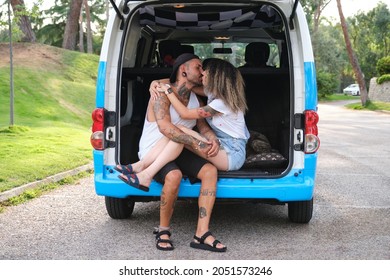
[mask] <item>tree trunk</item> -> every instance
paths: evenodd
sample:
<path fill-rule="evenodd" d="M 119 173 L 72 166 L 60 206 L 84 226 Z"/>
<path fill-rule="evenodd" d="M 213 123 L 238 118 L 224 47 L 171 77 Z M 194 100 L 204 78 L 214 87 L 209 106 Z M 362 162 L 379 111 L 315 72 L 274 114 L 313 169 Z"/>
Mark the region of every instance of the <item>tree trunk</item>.
<path fill-rule="evenodd" d="M 314 22 L 313 31 L 315 34 L 318 30 L 320 19 L 321 14 L 322 10 L 321 7 L 322 1 L 320 0 L 319 4 L 318 5 L 315 9 L 314 13 L 313 17 L 314 15 Z"/>
<path fill-rule="evenodd" d="M 87 37 L 87 52 L 91 54 L 92 52 L 93 54 L 93 48 L 92 35 L 91 22 L 90 9 L 88 4 L 88 0 L 84 0 L 84 4 L 86 16 Z"/>
<path fill-rule="evenodd" d="M 110 5 L 109 4 L 109 0 L 106 0 L 106 21 L 108 24 L 109 18 L 109 11 Z"/>
<path fill-rule="evenodd" d="M 340 21 L 343 33 L 347 51 L 349 59 L 353 69 L 357 82 L 359 85 L 362 106 L 365 106 L 368 100 L 368 94 L 363 74 L 361 70 L 360 66 L 353 49 L 352 48 L 351 42 L 349 36 L 348 30 L 345 19 L 343 13 L 341 4 L 341 0 L 336 0 L 340 18 Z"/>
<path fill-rule="evenodd" d="M 70 5 L 70 9 L 68 13 L 66 25 L 64 35 L 63 43 L 62 47 L 66 49 L 73 50 L 75 50 L 76 44 L 77 33 L 79 29 L 79 24 L 78 26 L 81 7 L 83 0 L 72 0 L 71 4 Z"/>
<path fill-rule="evenodd" d="M 79 22 L 79 50 L 80 52 L 84 52 L 83 29 L 84 29 L 83 26 L 83 12 L 81 7 L 80 11 Z"/>
<path fill-rule="evenodd" d="M 31 22 L 28 16 L 23 14 L 24 9 L 25 11 L 25 5 L 24 0 L 12 0 L 10 1 L 14 14 L 18 17 L 19 25 L 19 26 L 24 36 L 20 39 L 24 42 L 36 42 L 36 37 L 34 32 L 32 29 Z"/>

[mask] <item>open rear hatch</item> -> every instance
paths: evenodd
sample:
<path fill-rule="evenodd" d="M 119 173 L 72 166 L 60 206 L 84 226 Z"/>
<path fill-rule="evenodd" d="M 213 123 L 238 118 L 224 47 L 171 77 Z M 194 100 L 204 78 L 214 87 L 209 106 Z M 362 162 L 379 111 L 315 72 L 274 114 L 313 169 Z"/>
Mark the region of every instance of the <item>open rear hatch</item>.
<path fill-rule="evenodd" d="M 294 124 L 292 74 L 292 64 L 289 54 L 288 20 L 273 3 L 258 2 L 238 3 L 206 2 L 200 6 L 198 2 L 190 3 L 186 1 L 180 6 L 176 3 L 163 3 L 146 1 L 128 15 L 123 28 L 122 52 L 119 65 L 121 84 L 118 90 L 118 125 L 117 159 L 122 164 L 127 164 L 138 160 L 138 144 L 142 129 L 149 97 L 149 86 L 151 81 L 168 77 L 171 71 L 169 67 L 162 65 L 158 44 L 167 40 L 176 40 L 182 45 L 192 46 L 195 53 L 203 59 L 213 56 L 227 59 L 239 68 L 245 80 L 246 97 L 249 109 L 246 115 L 246 122 L 251 134 L 247 147 L 247 161 L 239 171 L 220 172 L 220 177 L 249 178 L 276 177 L 284 175 L 292 164 L 293 151 L 292 136 Z M 244 67 L 247 56 L 245 46 L 254 42 L 266 43 L 272 48 L 268 67 Z M 225 46 L 232 46 L 228 52 L 214 49 L 229 49 Z"/>

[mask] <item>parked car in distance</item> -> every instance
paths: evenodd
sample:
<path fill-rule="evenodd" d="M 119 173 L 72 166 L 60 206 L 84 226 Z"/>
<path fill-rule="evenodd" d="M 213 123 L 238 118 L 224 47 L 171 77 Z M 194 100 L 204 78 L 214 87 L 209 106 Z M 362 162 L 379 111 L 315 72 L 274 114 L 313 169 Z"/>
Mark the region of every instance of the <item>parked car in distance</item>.
<path fill-rule="evenodd" d="M 343 89 L 343 93 L 346 94 L 354 96 L 359 96 L 360 94 L 359 85 L 357 84 L 352 84 L 347 87 Z"/>

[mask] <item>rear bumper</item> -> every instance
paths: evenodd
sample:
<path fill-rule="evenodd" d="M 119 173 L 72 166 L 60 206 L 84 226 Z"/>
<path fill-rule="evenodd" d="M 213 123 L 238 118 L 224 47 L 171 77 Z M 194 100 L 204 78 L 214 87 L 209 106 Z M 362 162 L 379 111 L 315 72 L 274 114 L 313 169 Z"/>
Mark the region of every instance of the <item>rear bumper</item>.
<path fill-rule="evenodd" d="M 219 178 L 217 185 L 217 193 L 216 195 L 218 199 L 253 199 L 276 200 L 280 202 L 310 200 L 313 196 L 315 181 L 315 174 L 317 158 L 317 154 L 305 155 L 305 169 L 293 169 L 285 176 L 280 178 L 264 179 L 251 179 Z M 149 192 L 144 192 L 127 185 L 118 178 L 118 172 L 114 171 L 112 166 L 103 166 L 103 152 L 94 150 L 95 188 L 97 195 L 121 198 L 125 198 L 130 196 L 149 197 L 159 197 L 162 189 L 162 185 L 156 182 L 152 182 Z M 200 189 L 200 183 L 191 184 L 188 179 L 183 179 L 179 192 L 179 198 L 198 198 Z"/>

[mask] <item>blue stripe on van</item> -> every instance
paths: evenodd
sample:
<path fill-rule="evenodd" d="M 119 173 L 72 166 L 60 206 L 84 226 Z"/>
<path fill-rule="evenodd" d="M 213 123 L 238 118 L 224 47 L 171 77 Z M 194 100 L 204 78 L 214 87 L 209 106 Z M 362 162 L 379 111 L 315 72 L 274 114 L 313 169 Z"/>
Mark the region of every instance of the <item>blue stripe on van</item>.
<path fill-rule="evenodd" d="M 308 110 L 316 110 L 317 108 L 317 92 L 316 73 L 315 66 L 314 62 L 304 62 L 305 80 L 305 90 L 306 94 L 305 103 L 305 109 Z"/>
<path fill-rule="evenodd" d="M 99 108 L 104 108 L 104 97 L 105 87 L 106 67 L 106 62 L 100 60 L 98 70 L 98 74 L 96 86 L 96 107 Z"/>

